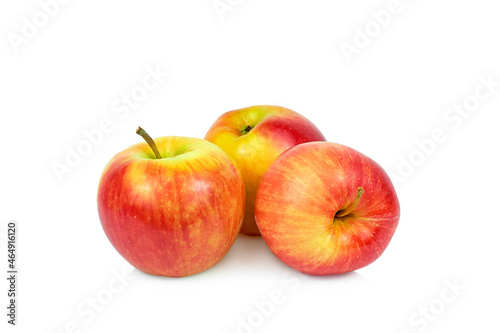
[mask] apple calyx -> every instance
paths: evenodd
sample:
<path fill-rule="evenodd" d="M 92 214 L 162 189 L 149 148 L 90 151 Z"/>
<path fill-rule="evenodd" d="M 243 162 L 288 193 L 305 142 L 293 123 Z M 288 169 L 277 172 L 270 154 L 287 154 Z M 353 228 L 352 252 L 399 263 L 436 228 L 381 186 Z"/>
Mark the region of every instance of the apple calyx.
<path fill-rule="evenodd" d="M 348 215 L 353 212 L 360 200 L 363 193 L 364 193 L 364 189 L 362 187 L 358 187 L 357 191 L 357 195 L 355 201 L 348 207 L 339 211 L 336 213 L 334 218 L 338 218 L 347 216 Z"/>
<path fill-rule="evenodd" d="M 157 160 L 162 158 L 154 141 L 149 135 L 146 131 L 139 126 L 136 132 L 139 135 L 146 141 L 152 150 Z"/>
<path fill-rule="evenodd" d="M 249 125 L 247 125 L 242 131 L 241 129 L 241 134 L 244 135 L 248 133 L 252 130 L 252 127 Z"/>

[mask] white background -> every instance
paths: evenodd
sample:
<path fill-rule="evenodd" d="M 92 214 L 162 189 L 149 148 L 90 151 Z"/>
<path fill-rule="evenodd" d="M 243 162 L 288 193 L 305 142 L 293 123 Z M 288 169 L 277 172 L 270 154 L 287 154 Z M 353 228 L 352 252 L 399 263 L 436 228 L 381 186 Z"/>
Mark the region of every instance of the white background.
<path fill-rule="evenodd" d="M 467 99 L 471 104 L 481 76 L 500 82 L 499 4 L 490 0 L 458 1 L 401 0 L 399 13 L 348 60 L 341 51 L 342 42 L 353 44 L 358 30 L 373 26 L 371 12 L 387 8 L 389 1 L 296 1 L 232 0 L 232 10 L 219 17 L 211 0 L 197 1 L 76 1 L 69 1 L 37 32 L 16 49 L 8 38 L 22 34 L 23 25 L 41 10 L 37 0 L 3 1 L 0 6 L 0 110 L 1 114 L 0 217 L 3 234 L 8 220 L 19 220 L 19 292 L 18 327 L 6 325 L 6 281 L 1 282 L 1 332 L 63 332 L 75 322 L 81 332 L 236 332 L 242 321 L 254 323 L 240 332 L 497 332 L 500 294 L 498 262 L 500 222 L 498 215 L 500 162 L 498 158 L 500 85 L 459 123 L 444 120 L 447 110 Z M 132 270 L 123 289 L 113 278 L 129 266 L 111 246 L 101 228 L 96 209 L 96 189 L 102 169 L 114 154 L 141 140 L 134 132 L 139 124 L 154 137 L 168 135 L 202 137 L 222 112 L 258 104 L 288 106 L 313 121 L 330 141 L 346 144 L 377 160 L 394 178 L 401 204 L 401 221 L 392 242 L 379 260 L 364 269 L 340 276 L 309 277 L 292 271 L 272 255 L 261 238 L 239 237 L 227 256 L 216 266 L 202 274 L 180 279 L 154 277 Z M 113 129 L 60 182 L 53 169 L 53 162 L 65 163 L 68 147 L 75 149 L 85 138 L 83 131 L 95 130 L 106 117 L 113 121 Z M 142 83 L 148 66 L 170 72 L 168 77 L 127 115 L 114 113 L 112 103 Z M 440 127 L 447 137 L 423 158 L 415 141 L 427 140 Z M 283 293 L 283 301 L 264 317 L 254 302 L 267 303 L 272 293 Z M 91 318 L 88 302 L 95 297 L 106 302 Z M 402 160 L 411 158 L 419 164 L 412 172 L 402 170 Z M 6 267 L 5 239 L 1 240 L 1 266 Z M 467 288 L 454 293 L 447 288 L 451 282 Z M 431 321 L 417 314 L 430 306 Z M 119 289 L 108 300 L 110 283 Z M 83 317 L 77 309 L 88 311 Z"/>

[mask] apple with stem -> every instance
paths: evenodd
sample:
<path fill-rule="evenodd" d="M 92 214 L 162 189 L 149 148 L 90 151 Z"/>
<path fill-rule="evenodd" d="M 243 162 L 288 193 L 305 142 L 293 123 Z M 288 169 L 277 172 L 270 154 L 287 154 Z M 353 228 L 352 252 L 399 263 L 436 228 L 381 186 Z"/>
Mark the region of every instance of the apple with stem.
<path fill-rule="evenodd" d="M 394 187 L 385 171 L 375 161 L 351 148 L 339 144 L 324 142 L 315 142 L 299 145 L 285 152 L 272 164 L 261 180 L 256 197 L 255 212 L 257 224 L 267 245 L 278 258 L 291 267 L 303 273 L 314 275 L 326 275 L 343 273 L 353 271 L 368 265 L 380 257 L 388 245 L 397 227 L 400 215 L 400 206 Z"/>
<path fill-rule="evenodd" d="M 237 166 L 219 147 L 205 140 L 182 137 L 162 137 L 154 140 L 140 127 L 137 132 L 147 141 L 132 146 L 113 157 L 103 171 L 98 188 L 98 211 L 102 226 L 110 242 L 121 255 L 131 264 L 138 269 L 149 274 L 173 277 L 182 277 L 202 272 L 215 265 L 229 250 L 237 236 L 243 220 L 245 205 L 245 193 L 243 180 Z"/>
<path fill-rule="evenodd" d="M 245 183 L 246 193 L 246 205 L 245 218 L 240 232 L 247 235 L 261 235 L 255 222 L 254 209 L 256 192 L 261 178 L 274 160 L 282 153 L 288 149 L 302 143 L 314 141 L 325 141 L 324 137 L 314 124 L 298 113 L 283 107 L 262 105 L 249 107 L 228 112 L 219 117 L 206 134 L 205 139 L 216 144 L 232 157 L 237 164 L 242 174 Z"/>

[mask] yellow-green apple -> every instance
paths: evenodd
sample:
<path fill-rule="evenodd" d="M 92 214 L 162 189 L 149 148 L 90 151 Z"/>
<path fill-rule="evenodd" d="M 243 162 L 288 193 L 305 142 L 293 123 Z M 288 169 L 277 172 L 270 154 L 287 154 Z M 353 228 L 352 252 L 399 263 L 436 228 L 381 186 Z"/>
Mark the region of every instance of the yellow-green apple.
<path fill-rule="evenodd" d="M 206 140 L 182 137 L 163 137 L 152 140 L 140 127 L 137 132 L 148 141 L 134 145 L 114 156 L 105 168 L 101 177 L 98 190 L 98 211 L 102 226 L 108 238 L 117 251 L 131 264 L 138 269 L 149 274 L 176 277 L 188 276 L 206 270 L 219 262 L 228 251 L 236 239 L 244 217 L 245 199 L 244 183 L 238 168 L 222 149 Z"/>
<path fill-rule="evenodd" d="M 394 187 L 385 171 L 375 161 L 351 148 L 339 144 L 324 142 L 315 142 L 299 145 L 285 152 L 272 164 L 262 179 L 258 189 L 255 210 L 256 221 L 266 243 L 274 254 L 282 261 L 296 270 L 313 275 L 326 275 L 344 273 L 359 269 L 373 262 L 384 252 L 392 237 L 398 224 L 400 213 L 399 203 Z"/>
<path fill-rule="evenodd" d="M 287 108 L 276 106 L 254 106 L 228 112 L 219 117 L 206 134 L 205 139 L 216 144 L 232 157 L 237 164 L 242 174 L 245 183 L 246 195 L 246 205 L 245 218 L 240 232 L 247 235 L 260 235 L 259 231 L 254 219 L 254 206 L 256 193 L 260 179 L 271 164 L 280 154 L 292 147 L 306 142 L 317 141 L 325 141 L 324 137 L 314 124 L 301 115 Z"/>

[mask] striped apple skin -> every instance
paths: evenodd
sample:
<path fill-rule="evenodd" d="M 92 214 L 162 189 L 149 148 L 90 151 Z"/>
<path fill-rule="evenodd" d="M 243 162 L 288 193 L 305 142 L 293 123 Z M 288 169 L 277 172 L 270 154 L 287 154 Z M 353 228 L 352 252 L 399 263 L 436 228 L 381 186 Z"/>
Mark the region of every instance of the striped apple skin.
<path fill-rule="evenodd" d="M 240 232 L 247 235 L 261 235 L 255 221 L 254 212 L 255 198 L 259 182 L 267 169 L 278 156 L 288 149 L 302 143 L 314 141 L 325 141 L 324 137 L 314 124 L 298 113 L 283 107 L 262 105 L 249 107 L 227 112 L 218 118 L 206 134 L 205 139 L 219 146 L 234 159 L 240 169 L 245 183 L 246 193 L 246 209 L 245 218 Z M 241 133 L 248 125 L 252 128 L 247 134 Z"/>
<path fill-rule="evenodd" d="M 303 273 L 314 275 L 325 275 L 338 274 L 353 271 L 368 265 L 380 257 L 389 243 L 397 227 L 400 215 L 400 206 L 394 187 L 387 174 L 378 164 L 368 157 L 348 147 L 338 144 L 325 142 L 304 143 L 287 151 L 273 163 L 261 180 L 258 190 L 255 211 L 257 224 L 266 243 L 274 254 L 287 265 Z M 339 211 L 344 211 L 354 204 L 359 186 L 364 190 L 357 205 L 352 213 L 343 217 L 337 217 Z"/>
<path fill-rule="evenodd" d="M 180 137 L 162 137 L 154 140 L 163 159 L 155 159 L 154 154 L 146 143 L 137 144 L 116 155 L 107 165 L 100 179 L 97 198 L 99 215 L 103 229 L 111 243 L 120 254 L 137 269 L 150 274 L 174 277 L 188 276 L 204 271 L 219 262 L 228 251 L 236 239 L 244 217 L 245 199 L 244 183 L 235 163 L 218 147 L 205 140 Z"/>

